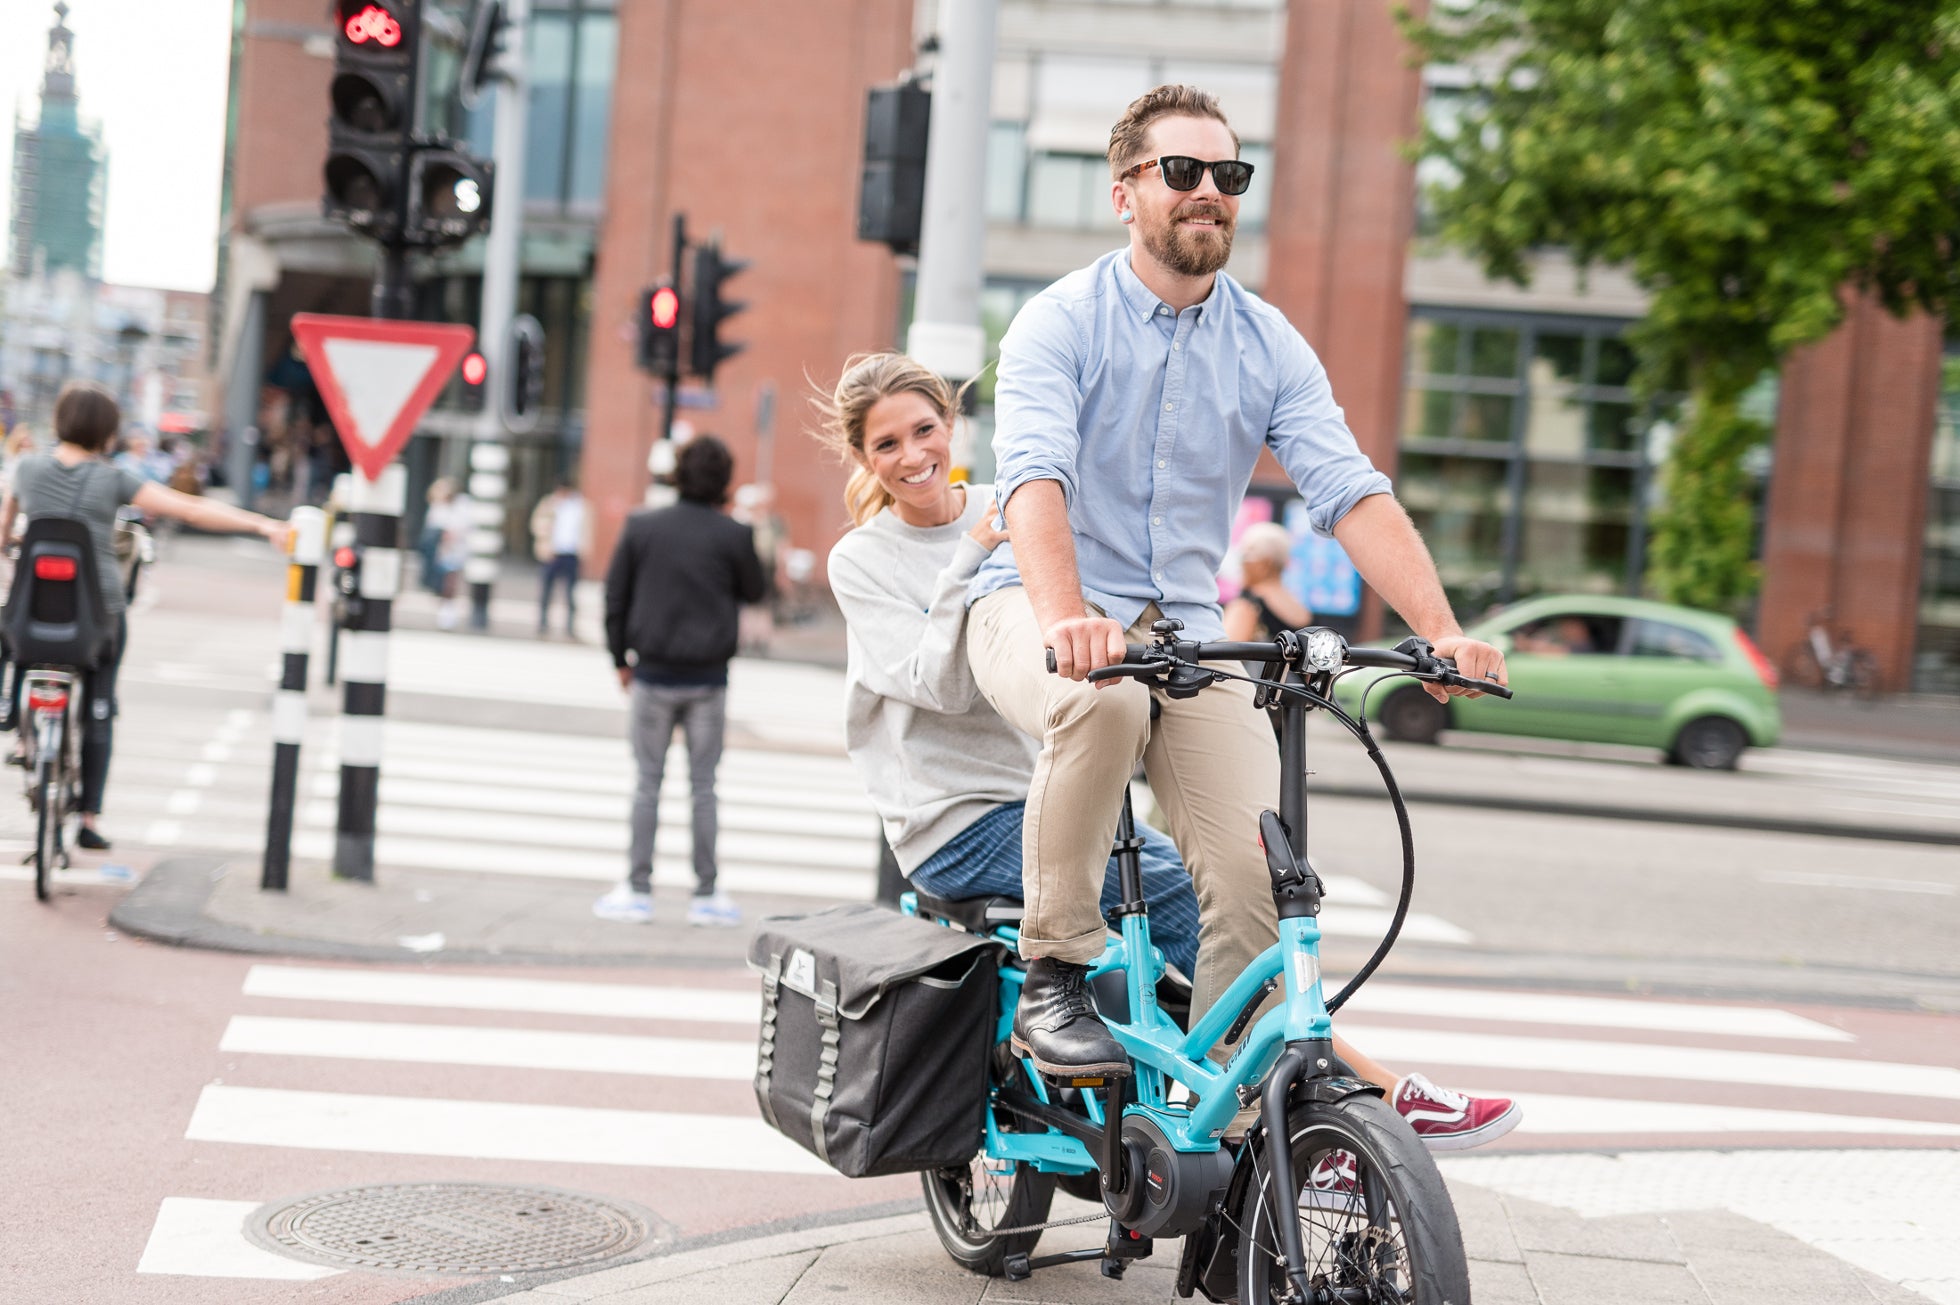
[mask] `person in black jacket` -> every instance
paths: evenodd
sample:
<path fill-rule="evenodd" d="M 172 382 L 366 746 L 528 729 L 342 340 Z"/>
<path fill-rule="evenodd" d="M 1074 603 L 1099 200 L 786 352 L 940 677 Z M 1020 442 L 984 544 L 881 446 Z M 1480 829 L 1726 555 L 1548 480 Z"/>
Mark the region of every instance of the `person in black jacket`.
<path fill-rule="evenodd" d="M 734 459 L 721 440 L 705 435 L 689 441 L 678 453 L 675 475 L 678 504 L 629 516 L 608 570 L 605 632 L 621 685 L 631 693 L 630 736 L 639 772 L 632 808 L 628 879 L 595 902 L 595 915 L 623 922 L 649 922 L 652 916 L 651 871 L 665 761 L 675 725 L 684 731 L 690 763 L 695 891 L 687 916 L 689 924 L 735 926 L 740 911 L 716 886 L 717 805 L 713 779 L 723 746 L 728 662 L 737 650 L 739 606 L 760 600 L 765 587 L 751 529 L 723 515 Z"/>

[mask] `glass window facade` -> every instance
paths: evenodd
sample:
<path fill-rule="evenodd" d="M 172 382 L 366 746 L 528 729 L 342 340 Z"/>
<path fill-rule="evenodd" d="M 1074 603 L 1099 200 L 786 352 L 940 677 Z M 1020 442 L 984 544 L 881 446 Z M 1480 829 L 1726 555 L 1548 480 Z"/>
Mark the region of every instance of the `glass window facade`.
<path fill-rule="evenodd" d="M 1944 361 L 1930 470 L 1913 687 L 1923 691 L 1960 692 L 1960 342 L 1949 342 L 1949 352 Z"/>
<path fill-rule="evenodd" d="M 1532 593 L 1637 591 L 1645 536 L 1641 509 L 1650 475 L 1642 447 L 1646 422 L 1627 386 L 1633 363 L 1616 321 L 1418 308 L 1409 329 L 1398 495 L 1427 537 L 1453 602 L 1465 615 Z"/>

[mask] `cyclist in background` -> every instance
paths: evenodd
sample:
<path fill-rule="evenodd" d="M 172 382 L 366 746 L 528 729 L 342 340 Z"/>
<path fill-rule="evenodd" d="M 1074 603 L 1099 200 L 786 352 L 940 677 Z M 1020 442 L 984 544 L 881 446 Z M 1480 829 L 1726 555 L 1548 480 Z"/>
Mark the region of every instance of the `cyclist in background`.
<path fill-rule="evenodd" d="M 122 426 L 120 409 L 108 390 L 94 382 L 70 381 L 58 395 L 53 415 L 58 443 L 52 453 L 23 455 L 0 509 L 0 541 L 12 542 L 17 521 L 43 516 L 71 518 L 88 528 L 105 615 L 116 628 L 113 648 L 104 665 L 84 670 L 86 714 L 81 741 L 81 828 L 75 843 L 84 850 L 107 850 L 111 843 L 98 829 L 113 740 L 113 720 L 116 713 L 115 682 L 127 641 L 126 600 L 112 540 L 118 508 L 131 504 L 148 516 L 170 518 L 213 533 L 256 533 L 283 547 L 289 526 L 271 518 L 203 498 L 186 495 L 110 463 L 103 454 Z"/>

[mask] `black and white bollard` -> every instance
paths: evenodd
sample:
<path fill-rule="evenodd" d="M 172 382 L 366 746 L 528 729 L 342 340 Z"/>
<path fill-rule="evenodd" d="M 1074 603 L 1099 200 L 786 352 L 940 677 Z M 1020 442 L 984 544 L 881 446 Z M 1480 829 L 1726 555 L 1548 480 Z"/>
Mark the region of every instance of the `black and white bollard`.
<path fill-rule="evenodd" d="M 509 449 L 505 444 L 479 441 L 470 449 L 468 489 L 472 514 L 469 536 L 469 554 L 464 567 L 464 580 L 470 585 L 472 627 L 479 630 L 488 629 L 490 600 L 504 547 L 503 528 L 508 481 Z"/>
<path fill-rule="evenodd" d="M 272 710 L 274 758 L 266 843 L 262 868 L 261 890 L 287 890 L 301 746 L 307 718 L 306 698 L 310 652 L 317 623 L 316 597 L 325 530 L 324 513 L 315 507 L 298 507 L 291 512 L 290 562 L 281 626 L 282 671 Z"/>
<path fill-rule="evenodd" d="M 405 501 L 406 471 L 399 463 L 387 466 L 378 480 L 371 481 L 357 471 L 351 480 L 349 509 L 354 529 L 354 546 L 360 553 L 359 606 L 350 616 L 339 661 L 343 692 L 340 750 L 341 763 L 334 873 L 339 878 L 372 882 L 389 633 L 401 576 L 400 523 Z"/>

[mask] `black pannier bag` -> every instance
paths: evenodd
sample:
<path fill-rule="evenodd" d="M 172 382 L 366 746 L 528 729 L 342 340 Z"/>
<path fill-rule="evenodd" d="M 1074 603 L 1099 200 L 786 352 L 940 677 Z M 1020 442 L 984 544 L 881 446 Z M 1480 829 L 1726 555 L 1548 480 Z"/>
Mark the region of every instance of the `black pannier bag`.
<path fill-rule="evenodd" d="M 764 918 L 750 944 L 749 962 L 763 977 L 763 1007 L 755 1088 L 760 1111 L 771 1126 L 849 1177 L 874 1176 L 967 1165 L 983 1144 L 989 1056 L 998 1017 L 998 942 L 925 922 L 877 904 L 839 905 L 814 914 Z"/>

